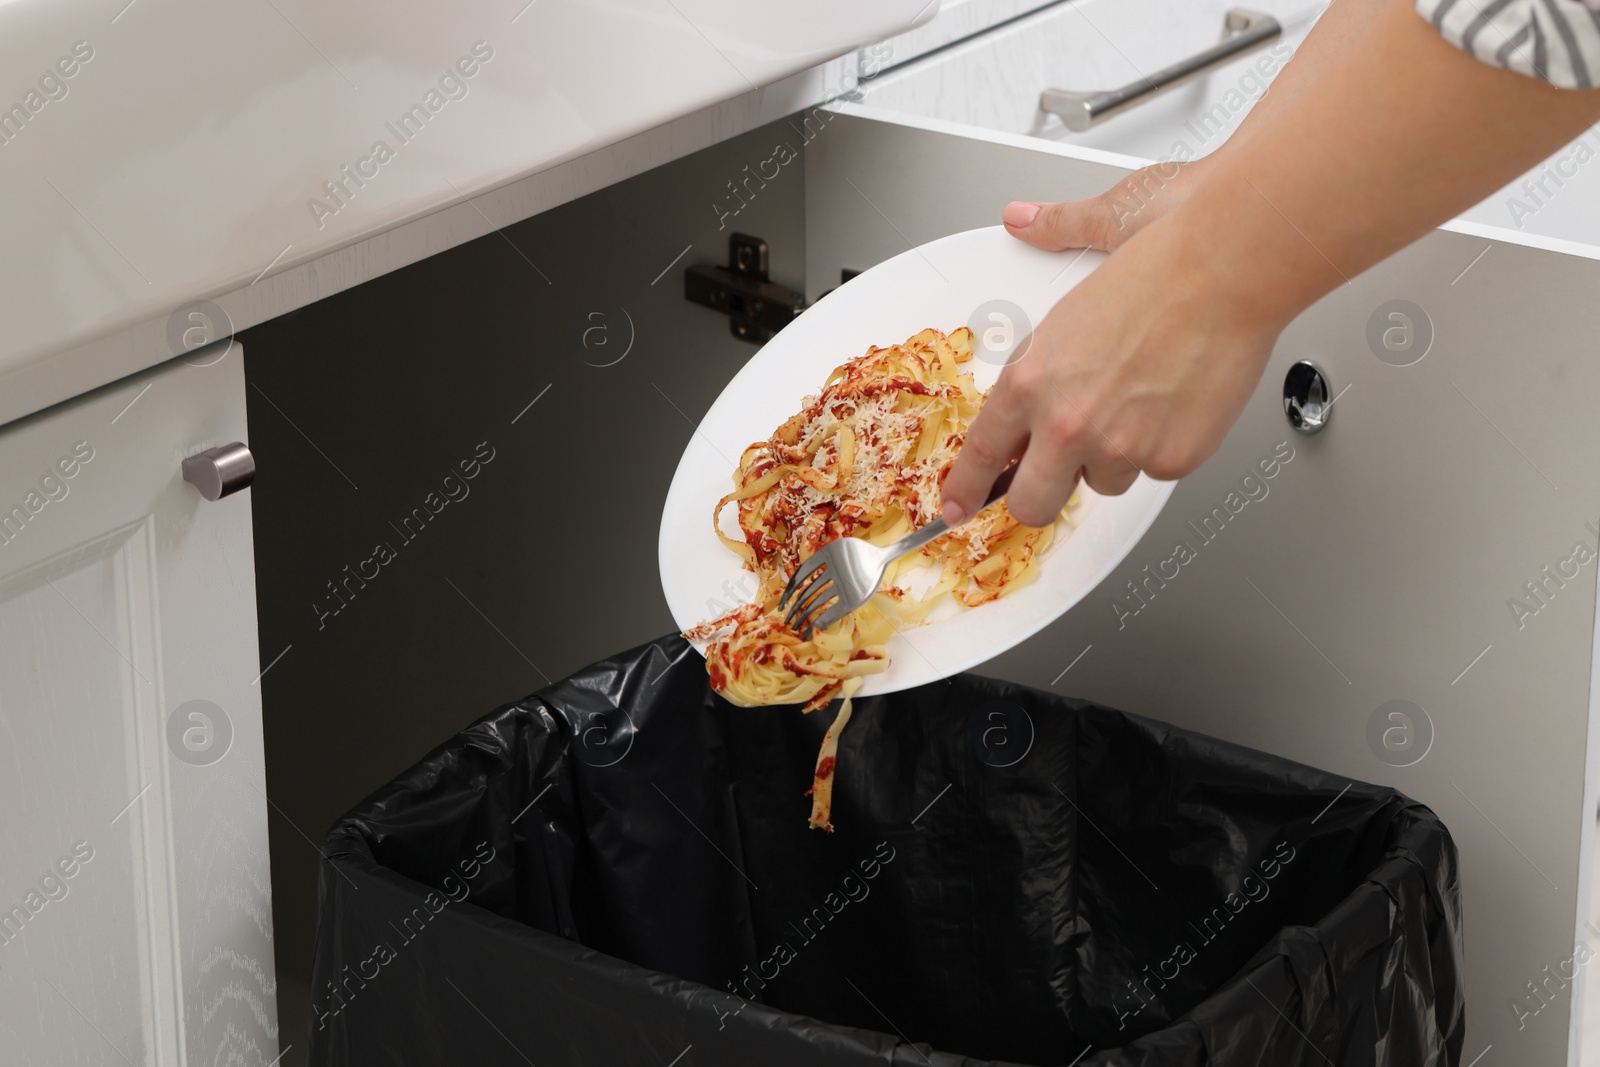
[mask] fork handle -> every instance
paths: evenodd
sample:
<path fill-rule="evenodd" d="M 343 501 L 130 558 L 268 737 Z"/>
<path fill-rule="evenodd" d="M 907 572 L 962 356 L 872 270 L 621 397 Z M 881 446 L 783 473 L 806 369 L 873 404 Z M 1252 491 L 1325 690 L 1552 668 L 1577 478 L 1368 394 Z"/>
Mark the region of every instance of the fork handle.
<path fill-rule="evenodd" d="M 941 518 L 937 518 L 924 526 L 910 533 L 890 547 L 891 559 L 900 557 L 916 550 L 949 531 L 952 527 Z M 985 508 L 1005 496 L 1011 486 L 1017 466 L 1007 468 L 997 477 L 984 503 Z"/>

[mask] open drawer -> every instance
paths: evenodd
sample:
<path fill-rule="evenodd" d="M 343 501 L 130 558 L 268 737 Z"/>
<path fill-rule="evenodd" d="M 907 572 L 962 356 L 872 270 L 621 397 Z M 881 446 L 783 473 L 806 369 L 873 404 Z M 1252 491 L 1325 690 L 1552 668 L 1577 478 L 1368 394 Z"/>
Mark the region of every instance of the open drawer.
<path fill-rule="evenodd" d="M 861 82 L 861 100 L 870 106 L 1123 153 L 1143 161 L 1192 159 L 1212 151 L 1234 132 L 1311 29 L 1328 0 L 1202 0 L 1178 5 L 1158 0 L 1074 0 L 1041 8 L 932 54 L 921 55 L 911 46 L 925 30 L 877 46 L 877 76 Z M 1589 165 L 1600 153 L 1600 137 L 1591 130 L 1461 216 L 1468 221 L 1600 245 L 1600 166 Z M 1066 129 L 1060 118 L 1041 109 L 1041 94 L 1048 89 L 1095 91 L 1140 85 L 1147 77 L 1216 43 L 1229 10 L 1238 7 L 1274 17 L 1283 29 L 1279 37 L 1165 94 L 1150 97 L 1080 133 Z"/>
<path fill-rule="evenodd" d="M 1094 593 L 1045 631 L 981 671 L 1093 699 L 1363 779 L 1390 783 L 1435 808 L 1459 842 L 1467 918 L 1468 1034 L 1463 1063 L 1494 1046 L 1493 1062 L 1552 1066 L 1577 1061 L 1579 1022 L 1568 1010 L 1586 977 L 1573 942 L 1600 950 L 1589 907 L 1597 778 L 1591 724 L 1600 503 L 1600 367 L 1592 347 L 1600 331 L 1600 251 L 1460 224 L 1436 232 L 1318 302 L 1284 332 L 1263 380 L 1219 452 L 1181 485 L 1138 549 Z M 807 148 L 805 193 L 807 289 L 814 296 L 837 282 L 841 268 L 861 269 L 948 232 L 994 223 L 1008 199 L 1067 199 L 1098 193 L 1126 173 L 1129 163 L 1101 151 L 848 105 Z M 1323 432 L 1302 437 L 1286 422 L 1281 395 L 1287 368 L 1306 358 L 1324 368 L 1338 401 Z M 1383 347 L 1382 332 L 1403 322 L 1415 333 L 1402 353 Z"/>

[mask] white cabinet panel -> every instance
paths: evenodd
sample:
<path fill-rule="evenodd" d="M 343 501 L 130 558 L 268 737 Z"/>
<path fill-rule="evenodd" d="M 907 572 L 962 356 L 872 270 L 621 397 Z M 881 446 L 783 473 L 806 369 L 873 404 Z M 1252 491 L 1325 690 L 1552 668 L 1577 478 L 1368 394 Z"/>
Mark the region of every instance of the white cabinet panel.
<path fill-rule="evenodd" d="M 908 65 L 894 68 L 861 85 L 862 101 L 874 107 L 938 118 L 1006 132 L 1025 133 L 1147 159 L 1187 159 L 1210 152 L 1232 132 L 1299 44 L 1324 5 L 1296 0 L 1259 0 L 1237 5 L 1231 0 L 1078 0 L 1044 9 Z M 1218 42 L 1227 10 L 1241 5 L 1276 17 L 1285 29 L 1280 39 L 1189 84 L 1146 101 L 1084 133 L 1071 133 L 1058 118 L 1039 110 L 1040 94 L 1048 88 L 1088 92 L 1121 88 Z"/>
<path fill-rule="evenodd" d="M 887 69 L 968 39 L 1037 10 L 1060 3 L 1064 0 L 942 0 L 936 16 L 917 28 L 862 48 L 847 61 L 849 72 L 865 78 Z"/>
<path fill-rule="evenodd" d="M 1304 38 L 1326 4 L 1317 0 L 1252 0 L 1238 5 L 1272 14 L 1285 28 L 1280 39 L 1187 85 L 1145 102 L 1081 134 L 1065 130 L 1059 119 L 1038 109 L 1043 89 L 1094 90 L 1119 88 L 1196 52 L 1217 40 L 1224 13 L 1236 0 L 1077 0 L 1048 7 L 908 64 L 894 50 L 898 42 L 917 40 L 940 27 L 944 14 L 924 28 L 861 52 L 878 64 L 896 64 L 879 77 L 861 83 L 861 100 L 870 106 L 1125 154 L 1141 161 L 1197 158 L 1213 150 L 1235 131 Z M 1592 128 L 1529 172 L 1460 216 L 1471 222 L 1600 246 L 1600 138 Z"/>
<path fill-rule="evenodd" d="M 267 1064 L 277 1056 L 249 492 L 208 503 L 179 476 L 183 455 L 246 437 L 241 352 L 204 366 L 176 362 L 18 423 L 0 432 L 0 809 L 0 1048 L 6 1063 Z"/>

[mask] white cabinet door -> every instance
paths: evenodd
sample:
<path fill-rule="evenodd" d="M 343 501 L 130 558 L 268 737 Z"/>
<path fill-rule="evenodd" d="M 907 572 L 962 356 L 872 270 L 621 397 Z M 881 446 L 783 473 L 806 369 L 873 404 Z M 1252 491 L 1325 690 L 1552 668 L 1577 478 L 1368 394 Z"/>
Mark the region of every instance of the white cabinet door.
<path fill-rule="evenodd" d="M 183 456 L 246 437 L 242 352 L 236 344 L 225 356 L 179 360 L 0 429 L 0 1010 L 0 1062 L 45 1067 L 72 1065 L 268 1064 L 278 1057 L 249 492 L 207 503 L 179 474 Z"/>

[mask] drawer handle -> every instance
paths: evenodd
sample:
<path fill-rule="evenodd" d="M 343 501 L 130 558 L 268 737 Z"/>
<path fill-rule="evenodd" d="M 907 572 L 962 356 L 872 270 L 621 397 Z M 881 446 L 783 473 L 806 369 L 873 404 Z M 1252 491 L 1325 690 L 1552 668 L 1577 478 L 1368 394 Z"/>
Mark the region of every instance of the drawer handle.
<path fill-rule="evenodd" d="M 1243 8 L 1232 8 L 1225 14 L 1222 42 L 1118 89 L 1080 92 L 1047 88 L 1041 95 L 1040 106 L 1043 111 L 1059 116 L 1067 128 L 1074 132 L 1085 132 L 1093 126 L 1261 47 L 1281 35 L 1282 27 L 1272 15 Z"/>
<path fill-rule="evenodd" d="M 182 463 L 182 476 L 185 481 L 195 486 L 206 500 L 215 501 L 249 486 L 253 480 L 257 466 L 248 447 L 241 442 L 234 442 L 185 458 Z"/>

